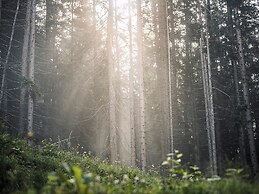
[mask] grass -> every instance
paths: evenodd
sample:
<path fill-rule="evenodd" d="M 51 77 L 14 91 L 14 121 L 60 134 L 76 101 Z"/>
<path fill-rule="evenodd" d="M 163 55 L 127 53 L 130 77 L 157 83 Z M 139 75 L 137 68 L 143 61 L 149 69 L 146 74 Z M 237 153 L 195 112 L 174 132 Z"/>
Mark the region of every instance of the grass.
<path fill-rule="evenodd" d="M 250 183 L 237 177 L 233 178 L 224 178 L 219 180 L 197 179 L 199 180 L 189 179 L 164 178 L 148 173 L 144 173 L 136 169 L 128 168 L 117 165 L 112 165 L 86 155 L 81 155 L 71 152 L 60 151 L 55 146 L 49 145 L 38 147 L 29 144 L 24 140 L 13 138 L 8 135 L 0 135 L 0 193 L 30 193 L 28 194 L 41 193 L 47 194 L 70 193 L 80 194 L 87 193 L 97 193 L 101 194 L 112 193 L 118 194 L 123 193 L 139 193 L 162 194 L 172 193 L 187 194 L 233 194 L 259 194 L 259 185 L 255 183 Z"/>

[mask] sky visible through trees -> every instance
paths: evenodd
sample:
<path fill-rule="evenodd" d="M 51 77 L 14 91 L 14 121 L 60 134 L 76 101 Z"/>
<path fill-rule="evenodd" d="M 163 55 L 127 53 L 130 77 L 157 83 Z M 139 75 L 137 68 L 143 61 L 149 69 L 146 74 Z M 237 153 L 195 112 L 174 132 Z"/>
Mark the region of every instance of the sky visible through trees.
<path fill-rule="evenodd" d="M 39 142 L 47 138 L 59 143 L 61 149 L 69 149 L 76 146 L 83 152 L 88 152 L 94 156 L 114 162 L 118 161 L 127 166 L 137 167 L 145 171 L 154 167 L 159 168 L 167 156 L 171 157 L 178 151 L 183 154 L 182 163 L 186 165 L 196 165 L 203 171 L 211 175 L 222 175 L 227 168 L 244 168 L 252 176 L 258 175 L 259 130 L 259 1 L 247 0 L 73 0 L 0 0 L 0 57 L 1 67 L 0 110 L 1 132 L 6 132 Z"/>

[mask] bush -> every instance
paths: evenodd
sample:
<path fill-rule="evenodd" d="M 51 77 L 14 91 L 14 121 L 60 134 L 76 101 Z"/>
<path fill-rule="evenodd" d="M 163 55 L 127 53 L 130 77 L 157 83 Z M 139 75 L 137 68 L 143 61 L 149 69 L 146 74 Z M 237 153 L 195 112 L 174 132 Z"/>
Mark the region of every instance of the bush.
<path fill-rule="evenodd" d="M 49 194 L 67 193 L 68 194 L 83 194 L 94 193 L 105 194 L 114 193 L 118 194 L 122 193 L 159 194 L 175 193 L 180 194 L 212 194 L 221 193 L 228 194 L 232 193 L 239 194 L 243 193 L 254 194 L 259 193 L 259 186 L 243 180 L 242 170 L 238 169 L 228 169 L 226 178 L 221 178 L 207 179 L 202 176 L 198 168 L 194 166 L 187 169 L 183 168 L 180 163 L 181 154 L 177 154 L 174 162 L 170 156 L 163 164 L 168 165 L 173 162 L 175 163 L 173 168 L 168 168 L 171 174 L 165 178 L 148 173 L 144 173 L 136 169 L 128 168 L 117 165 L 112 165 L 86 155 L 81 156 L 75 153 L 62 151 L 58 150 L 53 144 L 48 144 L 40 148 L 30 145 L 31 144 L 23 140 L 13 138 L 8 135 L 0 135 L 0 193 L 23 193 L 34 194 L 38 193 Z"/>

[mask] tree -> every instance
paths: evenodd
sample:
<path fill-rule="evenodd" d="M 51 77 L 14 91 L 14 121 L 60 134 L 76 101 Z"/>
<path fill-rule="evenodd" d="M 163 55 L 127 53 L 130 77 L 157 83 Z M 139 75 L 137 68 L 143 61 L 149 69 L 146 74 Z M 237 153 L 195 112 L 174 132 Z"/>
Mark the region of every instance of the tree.
<path fill-rule="evenodd" d="M 115 107 L 115 99 L 114 80 L 113 82 L 114 74 L 114 69 L 113 50 L 113 15 L 114 13 L 113 0 L 109 0 L 109 11 L 108 15 L 107 32 L 107 50 L 108 54 L 107 59 L 108 63 L 109 75 L 109 115 L 110 121 L 109 119 L 110 133 L 110 151 L 111 155 L 110 156 L 110 160 L 113 162 L 117 160 L 118 158 L 117 136 L 116 126 Z"/>
<path fill-rule="evenodd" d="M 1 22 L 2 10 L 2 0 L 0 0 L 0 20 Z"/>
<path fill-rule="evenodd" d="M 200 42 L 201 50 L 201 57 L 202 71 L 203 79 L 204 95 L 205 101 L 206 121 L 206 125 L 208 136 L 208 143 L 209 153 L 210 163 L 211 173 L 212 175 L 216 175 L 218 174 L 217 163 L 216 143 L 215 130 L 215 122 L 213 97 L 212 84 L 211 68 L 210 49 L 210 44 L 209 40 L 210 36 L 209 28 L 209 24 L 208 24 L 210 16 L 210 10 L 208 5 L 210 1 L 208 1 L 205 7 L 205 25 L 206 51 L 206 55 L 203 50 L 204 45 L 203 41 L 204 35 L 203 37 L 203 32 L 201 32 L 201 44 Z"/>
<path fill-rule="evenodd" d="M 30 28 L 30 41 L 29 46 L 28 65 L 28 77 L 30 84 L 29 90 L 28 93 L 28 133 L 33 133 L 33 122 L 34 104 L 34 100 L 33 93 L 35 88 L 34 87 L 34 74 L 35 56 L 35 38 L 36 34 L 35 29 L 35 25 L 36 7 L 36 0 L 31 0 L 31 9 Z"/>
<path fill-rule="evenodd" d="M 137 0 L 137 35 L 138 55 L 138 64 L 137 68 L 138 72 L 139 91 L 139 100 L 140 118 L 140 122 L 139 126 L 140 132 L 141 161 L 141 167 L 144 172 L 146 168 L 146 146 L 145 127 L 145 107 L 144 90 L 144 86 L 143 67 L 143 44 L 142 19 L 142 9 L 141 0 Z"/>
<path fill-rule="evenodd" d="M 163 0 L 164 1 L 151 1 L 151 6 L 152 26 L 154 38 L 151 48 L 153 48 L 152 55 L 152 62 L 156 64 L 155 73 L 156 73 L 155 78 L 156 78 L 155 82 L 157 91 L 153 91 L 155 99 L 153 106 L 155 107 L 156 112 L 156 119 L 153 124 L 152 129 L 153 136 L 159 136 L 159 140 L 157 140 L 157 137 L 153 137 L 155 142 L 152 146 L 156 145 L 156 149 L 159 149 L 159 153 L 154 153 L 157 157 L 153 159 L 155 163 L 161 163 L 161 161 L 167 154 L 171 152 L 173 148 L 172 139 L 172 110 L 171 87 L 171 72 L 169 48 L 169 38 L 168 13 L 168 7 L 167 2 Z M 147 88 L 149 87 L 147 83 Z"/>
<path fill-rule="evenodd" d="M 3 69 L 1 85 L 0 92 L 0 108 L 2 109 L 3 100 L 5 91 L 6 79 L 6 73 L 8 66 L 9 57 L 11 53 L 12 43 L 13 43 L 13 39 L 15 28 L 15 27 L 17 20 L 17 16 L 19 11 L 20 5 L 20 0 L 18 0 L 17 3 L 14 19 L 13 21 L 11 33 L 9 42 L 8 49 L 4 64 L 3 65 Z"/>
<path fill-rule="evenodd" d="M 174 134 L 173 136 L 175 126 L 177 126 L 177 107 L 177 88 L 176 84 L 177 80 L 177 71 L 176 64 L 177 66 L 176 53 L 176 44 L 175 39 L 176 41 L 175 34 L 175 7 L 173 1 L 171 1 L 169 5 L 170 8 L 169 9 L 168 15 L 170 16 L 170 22 L 169 38 L 171 43 L 170 54 L 169 59 L 170 57 L 169 72 L 169 76 L 170 80 L 169 83 L 169 87 L 171 87 L 169 91 L 170 91 L 171 95 L 169 95 L 170 100 L 171 98 L 171 103 L 169 103 L 170 108 L 171 106 L 170 114 L 171 112 L 171 133 L 170 131 L 171 146 L 170 150 L 172 154 L 174 151 Z"/>
<path fill-rule="evenodd" d="M 129 21 L 128 25 L 129 37 L 129 53 L 130 63 L 129 82 L 129 88 L 130 112 L 130 122 L 131 140 L 131 166 L 135 167 L 134 166 L 136 165 L 136 135 L 134 123 L 134 83 L 133 85 L 134 80 L 133 73 L 134 75 L 133 58 L 133 46 L 132 29 L 132 25 L 131 0 L 128 0 L 128 13 Z"/>
<path fill-rule="evenodd" d="M 238 50 L 238 56 L 239 64 L 241 68 L 241 71 L 240 69 L 242 83 L 243 95 L 245 111 L 246 124 L 246 128 L 248 135 L 249 145 L 250 151 L 250 155 L 252 166 L 252 172 L 255 176 L 258 172 L 258 166 L 257 155 L 255 146 L 255 142 L 253 128 L 253 120 L 251 114 L 250 102 L 249 95 L 249 91 L 247 81 L 247 76 L 245 63 L 243 47 L 242 42 L 242 38 L 240 26 L 239 16 L 238 9 L 238 5 L 236 5 L 234 9 L 236 26 L 236 34 Z"/>
<path fill-rule="evenodd" d="M 30 36 L 30 32 L 31 24 L 30 26 L 31 14 L 31 1 L 29 0 L 27 1 L 26 20 L 24 35 L 23 46 L 22 55 L 21 74 L 22 80 L 21 84 L 20 99 L 20 108 L 19 123 L 20 133 L 26 132 L 25 131 L 25 125 L 24 127 L 25 121 L 25 114 L 26 116 L 25 110 L 25 106 L 26 88 L 26 84 L 25 82 L 27 78 L 28 62 L 29 43 Z"/>
<path fill-rule="evenodd" d="M 26 18 L 26 22 L 24 36 L 22 56 L 22 62 L 21 73 L 22 79 L 20 95 L 20 119 L 19 124 L 20 128 L 20 132 L 27 132 L 29 136 L 32 136 L 33 132 L 33 125 L 34 103 L 35 93 L 34 76 L 35 54 L 35 31 L 36 1 L 34 0 L 28 0 L 27 5 Z M 26 87 L 28 88 L 27 90 L 28 94 L 27 105 L 27 116 L 25 120 L 25 107 Z M 27 129 L 28 130 L 24 130 L 24 120 L 28 121 L 26 125 Z"/>
<path fill-rule="evenodd" d="M 242 115 L 240 111 L 241 103 L 239 88 L 239 84 L 238 67 L 236 59 L 237 59 L 236 54 L 235 42 L 234 39 L 235 39 L 233 25 L 233 9 L 232 5 L 230 1 L 227 1 L 228 27 L 229 39 L 231 46 L 230 55 L 229 59 L 230 58 L 231 65 L 233 66 L 233 73 L 235 89 L 236 103 L 237 107 L 238 115 L 239 120 L 243 119 L 242 118 Z M 240 121 L 237 124 L 237 128 L 239 132 L 239 142 L 240 156 L 241 161 L 242 159 L 243 164 L 246 164 L 246 152 L 245 141 L 245 137 L 243 125 Z"/>

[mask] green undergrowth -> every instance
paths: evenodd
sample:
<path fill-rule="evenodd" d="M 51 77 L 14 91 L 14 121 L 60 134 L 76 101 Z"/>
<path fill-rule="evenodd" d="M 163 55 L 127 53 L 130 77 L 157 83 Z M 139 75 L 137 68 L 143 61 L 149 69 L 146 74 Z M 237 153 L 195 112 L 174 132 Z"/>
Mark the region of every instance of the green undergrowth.
<path fill-rule="evenodd" d="M 117 194 L 124 193 L 136 193 L 165 194 L 169 193 L 190 194 L 188 193 L 197 194 L 233 194 L 259 194 L 259 184 L 253 183 L 253 184 L 243 180 L 237 176 L 230 178 L 218 179 L 208 179 L 189 176 L 188 178 L 179 178 L 172 176 L 165 178 L 160 177 L 151 173 L 144 173 L 136 169 L 128 168 L 117 165 L 112 165 L 86 155 L 81 155 L 71 152 L 60 151 L 54 146 L 49 144 L 44 146 L 38 147 L 31 145 L 26 141 L 19 139 L 13 138 L 8 135 L 0 135 L 0 193 L 25 193 L 34 194 L 38 193 L 49 194 L 85 194 L 96 193 L 100 194 L 113 193 Z M 181 172 L 178 170 L 171 175 Z"/>

